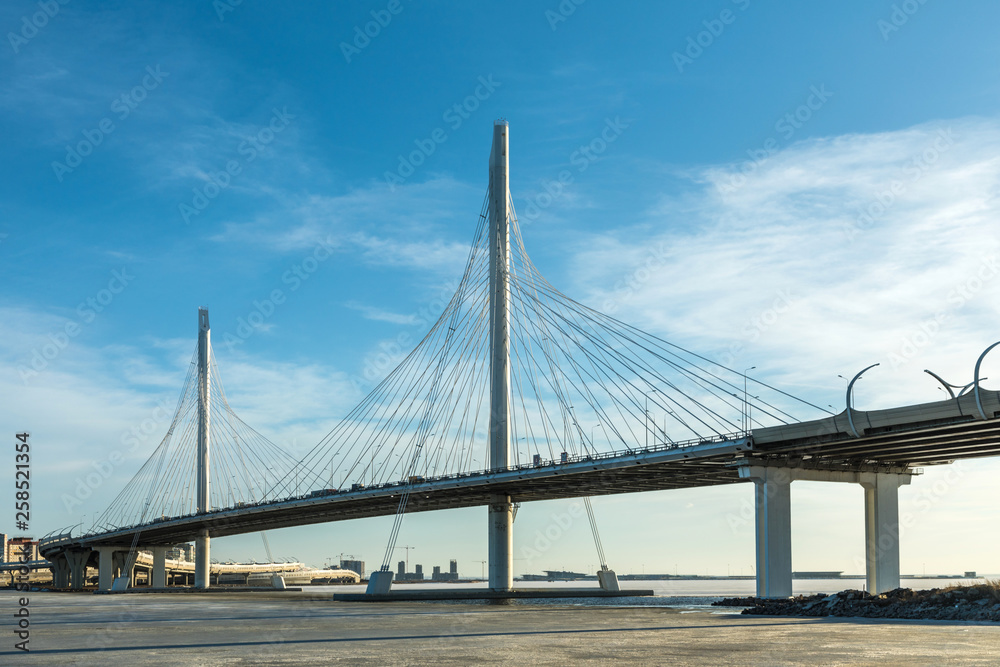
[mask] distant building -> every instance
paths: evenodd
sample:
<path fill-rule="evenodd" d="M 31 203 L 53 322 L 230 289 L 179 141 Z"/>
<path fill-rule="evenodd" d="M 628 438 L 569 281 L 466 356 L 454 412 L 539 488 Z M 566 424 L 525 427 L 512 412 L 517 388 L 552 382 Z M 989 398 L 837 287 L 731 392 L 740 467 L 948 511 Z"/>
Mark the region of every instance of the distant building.
<path fill-rule="evenodd" d="M 450 572 L 441 572 L 440 566 L 435 566 L 432 575 L 432 581 L 457 581 L 458 577 L 457 560 L 450 560 Z"/>
<path fill-rule="evenodd" d="M 340 559 L 340 569 L 356 572 L 359 576 L 363 577 L 365 573 L 365 565 L 364 561 L 349 559 Z"/>
<path fill-rule="evenodd" d="M 4 547 L 4 561 L 9 562 L 22 561 L 26 558 L 21 554 L 27 553 L 30 561 L 39 559 L 38 546 L 38 541 L 28 537 L 21 537 L 9 538 L 3 534 L 5 544 Z"/>
<path fill-rule="evenodd" d="M 422 565 L 418 564 L 415 565 L 415 572 L 410 573 L 406 572 L 406 565 L 405 561 L 399 561 L 397 565 L 396 581 L 420 581 L 424 580 L 424 577 Z"/>
<path fill-rule="evenodd" d="M 193 543 L 181 543 L 173 546 L 166 551 L 166 558 L 171 560 L 180 561 L 193 562 L 194 558 L 194 547 Z"/>

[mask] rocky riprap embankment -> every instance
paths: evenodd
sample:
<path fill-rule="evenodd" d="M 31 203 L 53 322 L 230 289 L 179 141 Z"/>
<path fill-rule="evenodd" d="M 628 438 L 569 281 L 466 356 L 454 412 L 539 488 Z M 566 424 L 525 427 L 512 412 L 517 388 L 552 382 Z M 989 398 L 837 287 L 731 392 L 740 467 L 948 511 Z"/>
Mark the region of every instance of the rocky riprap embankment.
<path fill-rule="evenodd" d="M 745 607 L 741 614 L 803 616 L 824 616 L 981 621 L 1000 621 L 1000 590 L 992 585 L 975 586 L 917 591 L 902 588 L 878 595 L 871 595 L 865 591 L 849 590 L 829 595 L 817 594 L 786 599 L 730 598 L 712 603 L 716 606 Z"/>

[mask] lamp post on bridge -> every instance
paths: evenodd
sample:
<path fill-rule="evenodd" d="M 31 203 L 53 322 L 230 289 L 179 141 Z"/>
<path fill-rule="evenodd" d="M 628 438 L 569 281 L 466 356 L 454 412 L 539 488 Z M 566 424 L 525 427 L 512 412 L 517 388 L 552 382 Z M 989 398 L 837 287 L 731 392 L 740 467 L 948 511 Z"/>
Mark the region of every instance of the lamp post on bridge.
<path fill-rule="evenodd" d="M 744 370 L 743 374 L 744 380 L 744 412 L 743 417 L 744 423 L 743 428 L 744 434 L 748 431 L 750 427 L 748 416 L 749 412 L 748 393 L 748 388 L 747 375 L 748 371 L 756 369 L 756 366 L 752 366 Z"/>

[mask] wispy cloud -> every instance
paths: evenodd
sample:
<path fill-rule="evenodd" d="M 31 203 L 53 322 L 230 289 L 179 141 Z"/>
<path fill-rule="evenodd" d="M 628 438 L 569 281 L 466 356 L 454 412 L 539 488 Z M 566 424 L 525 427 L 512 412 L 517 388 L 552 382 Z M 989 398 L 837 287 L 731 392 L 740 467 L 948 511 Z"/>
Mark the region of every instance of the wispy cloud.
<path fill-rule="evenodd" d="M 991 263 L 1000 257 L 1000 239 L 995 230 L 1000 217 L 1000 122 L 987 119 L 966 119 L 917 126 L 903 131 L 812 140 L 793 145 L 759 167 L 736 192 L 723 189 L 740 165 L 717 165 L 689 172 L 702 189 L 684 199 L 666 198 L 648 214 L 649 227 L 672 230 L 652 237 L 632 229 L 589 237 L 572 259 L 578 284 L 596 308 L 615 303 L 617 315 L 740 368 L 757 364 L 759 372 L 794 389 L 838 397 L 842 390 L 836 374 L 851 374 L 869 363 L 882 362 L 882 368 L 867 381 L 870 405 L 936 399 L 933 383 L 909 382 L 928 366 L 964 382 L 970 381 L 973 356 L 996 338 L 994 305 L 1000 292 L 1000 275 L 993 281 Z M 664 257 L 650 265 L 655 249 Z"/>
<path fill-rule="evenodd" d="M 365 318 L 370 320 L 387 322 L 395 324 L 410 326 L 418 324 L 418 317 L 414 314 L 401 314 L 392 312 L 375 307 L 354 302 L 350 302 L 344 305 L 350 308 L 361 312 Z"/>
<path fill-rule="evenodd" d="M 392 194 L 382 183 L 373 183 L 370 187 L 353 189 L 342 195 L 298 195 L 275 193 L 283 208 L 261 214 L 252 220 L 227 222 L 222 232 L 211 238 L 222 243 L 240 243 L 271 251 L 292 252 L 310 248 L 319 240 L 332 237 L 345 248 L 357 252 L 362 260 L 373 265 L 404 267 L 453 273 L 461 270 L 469 252 L 468 238 L 477 221 L 478 203 L 466 205 L 482 197 L 482 191 L 447 177 L 435 177 L 425 182 L 400 186 Z M 461 241 L 449 239 L 460 235 Z"/>

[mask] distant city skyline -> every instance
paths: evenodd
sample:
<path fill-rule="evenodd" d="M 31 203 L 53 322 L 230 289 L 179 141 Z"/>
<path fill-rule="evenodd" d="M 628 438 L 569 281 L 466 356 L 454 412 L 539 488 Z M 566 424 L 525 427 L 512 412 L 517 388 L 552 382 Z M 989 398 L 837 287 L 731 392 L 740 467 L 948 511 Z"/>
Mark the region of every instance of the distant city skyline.
<path fill-rule="evenodd" d="M 155 449 L 169 426 L 194 348 L 198 306 L 211 308 L 216 357 L 230 403 L 242 419 L 297 458 L 309 451 L 424 337 L 457 286 L 480 211 L 494 119 L 510 121 L 511 192 L 529 255 L 550 282 L 573 299 L 774 385 L 839 413 L 845 404 L 846 378 L 879 361 L 854 390 L 858 410 L 945 399 L 926 369 L 964 386 L 981 351 L 999 339 L 1000 89 L 995 71 L 997 5 L 979 0 L 961 6 L 928 2 L 903 15 L 893 2 L 780 7 L 744 0 L 698 5 L 512 2 L 494 6 L 402 2 L 331 6 L 324 3 L 69 3 L 36 22 L 37 2 L 9 2 L 0 11 L 7 38 L 0 64 L 7 133 L 0 197 L 6 213 L 0 221 L 0 419 L 9 434 L 29 430 L 33 442 L 30 536 L 93 523 Z M 599 497 L 592 501 L 609 563 L 617 572 L 751 573 L 754 565 L 753 486 L 743 485 Z M 1000 541 L 987 528 L 1000 519 L 995 487 L 1000 461 L 989 459 L 930 468 L 900 491 L 902 573 L 1000 573 Z M 792 485 L 793 569 L 864 572 L 863 495 L 858 485 L 797 482 Z M 592 571 L 597 559 L 588 524 L 573 500 L 524 503 L 514 524 L 515 575 L 552 570 Z M 486 555 L 486 508 L 408 514 L 399 536 L 426 569 L 458 559 L 464 576 L 477 574 Z M 273 553 L 319 566 L 343 551 L 372 566 L 382 562 L 392 518 L 381 517 L 267 532 Z M 213 540 L 215 560 L 267 559 L 259 533 Z M 983 362 L 990 388 L 1000 376 L 1000 351 Z"/>

